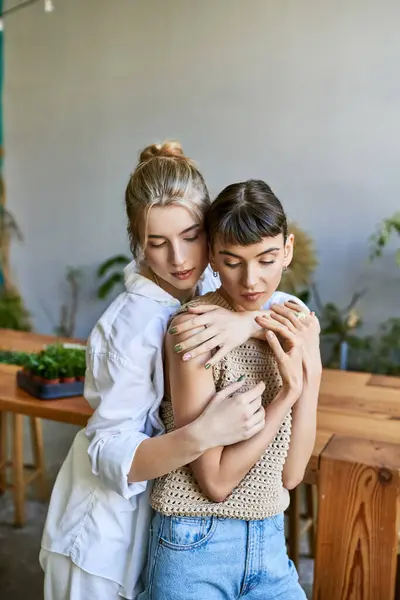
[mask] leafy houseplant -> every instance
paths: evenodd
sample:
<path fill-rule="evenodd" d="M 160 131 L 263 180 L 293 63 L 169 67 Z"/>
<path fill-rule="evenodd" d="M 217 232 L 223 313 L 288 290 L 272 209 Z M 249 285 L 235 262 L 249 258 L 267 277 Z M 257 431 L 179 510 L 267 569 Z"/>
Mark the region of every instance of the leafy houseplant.
<path fill-rule="evenodd" d="M 363 345 L 360 337 L 355 334 L 355 330 L 362 326 L 362 321 L 355 308 L 360 299 L 365 295 L 366 290 L 354 294 L 349 304 L 343 308 L 340 308 L 335 304 L 331 302 L 324 305 L 321 300 L 317 289 L 314 284 L 312 288 L 321 326 L 321 335 L 325 341 L 324 349 L 326 355 L 324 361 L 325 366 L 329 368 L 335 368 L 348 369 L 348 353 L 349 349 L 358 349 Z"/>
<path fill-rule="evenodd" d="M 29 315 L 18 292 L 12 283 L 8 268 L 7 250 L 9 243 L 12 238 L 22 241 L 22 234 L 15 219 L 11 213 L 7 211 L 2 203 L 0 198 L 0 328 L 5 328 L 24 331 L 30 331 L 31 325 Z M 3 183 L 0 175 L 0 197 L 3 194 Z"/>
<path fill-rule="evenodd" d="M 60 380 L 59 375 L 59 367 L 54 359 L 50 356 L 44 354 L 39 361 L 40 367 L 39 366 L 41 376 L 45 383 L 50 384 L 54 384 L 59 383 Z"/>
<path fill-rule="evenodd" d="M 24 372 L 29 375 L 38 380 L 40 379 L 46 383 L 56 383 L 61 380 L 64 383 L 71 383 L 77 379 L 82 381 L 84 379 L 86 363 L 85 352 L 80 349 L 65 348 L 61 345 L 52 345 L 38 353 L 27 354 L 15 353 L 8 353 L 12 355 L 4 358 L 14 364 L 20 364 L 23 368 Z"/>
<path fill-rule="evenodd" d="M 318 262 L 312 238 L 294 223 L 288 223 L 288 231 L 294 234 L 294 247 L 293 258 L 288 268 L 283 274 L 279 289 L 280 290 L 294 295 L 307 304 L 310 295 L 309 290 L 312 280 L 313 275 L 318 264 Z"/>
<path fill-rule="evenodd" d="M 382 221 L 378 227 L 377 232 L 372 235 L 370 239 L 370 256 L 371 260 L 380 257 L 392 234 L 396 232 L 400 237 L 400 212 L 396 212 L 393 216 Z M 400 247 L 396 252 L 396 263 L 400 268 Z"/>
<path fill-rule="evenodd" d="M 97 295 L 99 299 L 103 299 L 107 297 L 115 287 L 122 288 L 124 281 L 123 268 L 129 263 L 131 259 L 124 255 L 117 255 L 110 258 L 105 261 L 98 267 L 97 276 L 101 281 L 97 291 Z"/>

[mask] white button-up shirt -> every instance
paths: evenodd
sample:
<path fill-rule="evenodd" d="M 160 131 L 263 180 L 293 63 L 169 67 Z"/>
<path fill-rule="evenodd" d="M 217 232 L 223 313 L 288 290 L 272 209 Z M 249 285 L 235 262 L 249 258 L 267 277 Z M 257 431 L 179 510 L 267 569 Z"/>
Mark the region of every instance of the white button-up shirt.
<path fill-rule="evenodd" d="M 70 557 L 73 562 L 86 572 L 112 580 L 121 586 L 120 595 L 133 600 L 140 591 L 140 579 L 146 556 L 151 511 L 148 500 L 152 485 L 148 482 L 129 483 L 127 478 L 137 448 L 144 439 L 163 433 L 164 429 L 159 417 L 158 410 L 164 394 L 163 356 L 162 351 L 164 338 L 170 317 L 181 307 L 179 301 L 136 272 L 135 263 L 130 263 L 125 270 L 125 291 L 108 308 L 95 326 L 88 340 L 86 381 L 84 394 L 94 411 L 85 430 L 78 433 L 59 473 L 53 490 L 42 541 L 42 549 Z M 199 294 L 215 290 L 221 282 L 207 269 L 199 286 Z M 267 304 L 282 302 L 294 297 L 277 291 Z"/>

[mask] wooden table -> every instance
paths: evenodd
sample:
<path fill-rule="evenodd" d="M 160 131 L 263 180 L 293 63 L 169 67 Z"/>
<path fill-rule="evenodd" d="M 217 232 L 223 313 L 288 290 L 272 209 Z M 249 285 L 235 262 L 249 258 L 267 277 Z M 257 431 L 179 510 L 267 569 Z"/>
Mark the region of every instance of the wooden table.
<path fill-rule="evenodd" d="M 5 466 L 12 466 L 13 478 L 12 487 L 14 496 L 15 514 L 15 525 L 21 527 L 25 521 L 25 490 L 27 485 L 35 480 L 38 482 L 40 496 L 44 499 L 48 496 L 44 465 L 44 454 L 41 424 L 40 419 L 47 419 L 81 426 L 85 426 L 93 411 L 83 396 L 44 401 L 34 398 L 16 386 L 16 372 L 19 367 L 8 365 L 0 364 L 0 492 L 7 487 L 5 472 Z M 73 341 L 82 343 L 82 341 L 7 330 L 0 330 L 0 349 L 27 352 L 34 352 L 39 351 L 47 344 L 69 342 Z M 34 465 L 24 465 L 23 453 L 23 416 L 29 416 L 34 460 Z M 12 415 L 12 461 L 7 461 L 7 415 Z"/>
<path fill-rule="evenodd" d="M 396 378 L 371 376 L 363 373 L 324 370 L 319 401 L 317 439 L 305 481 L 317 484 L 319 501 L 314 590 L 314 600 L 393 600 L 396 565 L 398 500 L 400 496 L 400 380 Z M 15 387 L 14 367 L 1 367 L 0 372 L 0 410 L 13 412 L 15 416 L 23 414 L 81 425 L 85 424 L 92 410 L 82 397 L 45 402 L 34 399 Z M 39 350 L 44 343 L 54 343 L 54 338 L 32 334 L 0 331 L 0 348 L 22 350 Z"/>
<path fill-rule="evenodd" d="M 395 592 L 400 486 L 400 379 L 360 373 L 325 370 L 323 374 L 318 411 L 317 439 L 305 481 L 318 484 L 318 514 L 314 587 L 313 600 L 393 600 Z"/>

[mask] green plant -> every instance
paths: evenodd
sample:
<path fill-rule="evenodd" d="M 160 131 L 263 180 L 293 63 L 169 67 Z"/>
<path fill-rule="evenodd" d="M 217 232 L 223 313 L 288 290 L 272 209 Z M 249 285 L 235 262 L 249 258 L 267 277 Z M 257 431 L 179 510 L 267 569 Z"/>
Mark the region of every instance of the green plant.
<path fill-rule="evenodd" d="M 41 375 L 41 371 L 40 362 L 38 354 L 33 354 L 26 355 L 26 359 L 23 362 L 22 366 L 26 372 L 28 372 L 32 375 Z"/>
<path fill-rule="evenodd" d="M 55 360 L 49 355 L 43 354 L 39 359 L 39 370 L 42 377 L 46 380 L 53 380 L 58 379 L 60 375 L 60 371 L 59 366 Z"/>
<path fill-rule="evenodd" d="M 0 328 L 13 329 L 23 331 L 30 331 L 31 329 L 29 314 L 26 310 L 21 297 L 15 291 L 8 292 L 4 287 L 0 291 Z"/>
<path fill-rule="evenodd" d="M 29 314 L 26 309 L 20 296 L 12 283 L 9 272 L 8 265 L 8 251 L 9 243 L 12 238 L 22 241 L 23 237 L 18 225 L 12 214 L 6 209 L 2 203 L 3 195 L 3 180 L 0 174 L 0 328 L 5 328 L 17 330 L 28 331 L 31 329 Z"/>
<path fill-rule="evenodd" d="M 0 363 L 5 364 L 24 366 L 23 365 L 29 355 L 26 353 L 21 352 L 4 350 L 0 350 Z"/>
<path fill-rule="evenodd" d="M 370 259 L 372 260 L 382 255 L 383 250 L 391 238 L 392 234 L 396 232 L 400 237 L 400 212 L 396 212 L 393 216 L 382 221 L 379 225 L 377 230 L 370 238 Z M 396 252 L 396 263 L 400 268 L 400 247 Z"/>
<path fill-rule="evenodd" d="M 362 324 L 361 319 L 355 308 L 360 299 L 365 295 L 366 289 L 354 294 L 349 304 L 343 308 L 339 308 L 336 304 L 330 302 L 323 305 L 317 289 L 313 284 L 312 289 L 321 326 L 321 336 L 325 342 L 323 346 L 324 354 L 324 366 L 331 368 L 339 368 L 341 347 L 343 343 L 347 343 L 350 349 L 360 348 L 362 344 L 361 338 L 355 334 L 355 330 L 359 328 Z"/>
<path fill-rule="evenodd" d="M 360 339 L 360 343 L 350 362 L 352 369 L 370 372 L 380 374 L 400 376 L 400 318 L 391 318 L 380 324 L 378 330 L 374 335 L 370 335 Z"/>
<path fill-rule="evenodd" d="M 124 255 L 117 255 L 108 259 L 99 265 L 97 272 L 97 277 L 102 281 L 99 286 L 97 292 L 98 299 L 103 299 L 107 297 L 115 287 L 122 288 L 124 281 L 123 268 L 129 263 L 131 259 Z"/>
<path fill-rule="evenodd" d="M 293 257 L 291 262 L 287 269 L 282 275 L 282 279 L 279 286 L 279 290 L 295 295 L 307 304 L 310 294 L 309 287 L 312 283 L 312 278 L 318 263 L 313 240 L 310 236 L 294 223 L 288 223 L 288 231 L 294 235 L 294 242 Z"/>

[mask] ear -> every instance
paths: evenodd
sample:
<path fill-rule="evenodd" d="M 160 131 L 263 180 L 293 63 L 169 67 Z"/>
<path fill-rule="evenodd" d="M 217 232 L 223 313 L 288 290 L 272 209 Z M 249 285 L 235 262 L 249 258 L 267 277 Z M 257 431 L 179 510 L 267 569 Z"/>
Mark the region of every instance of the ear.
<path fill-rule="evenodd" d="M 217 270 L 215 262 L 215 256 L 213 251 L 209 245 L 209 251 L 208 249 L 209 255 L 209 262 L 211 267 L 214 272 L 218 271 Z"/>
<path fill-rule="evenodd" d="M 290 233 L 287 237 L 284 248 L 284 266 L 287 267 L 289 266 L 291 262 L 293 257 L 294 243 L 294 235 Z"/>

